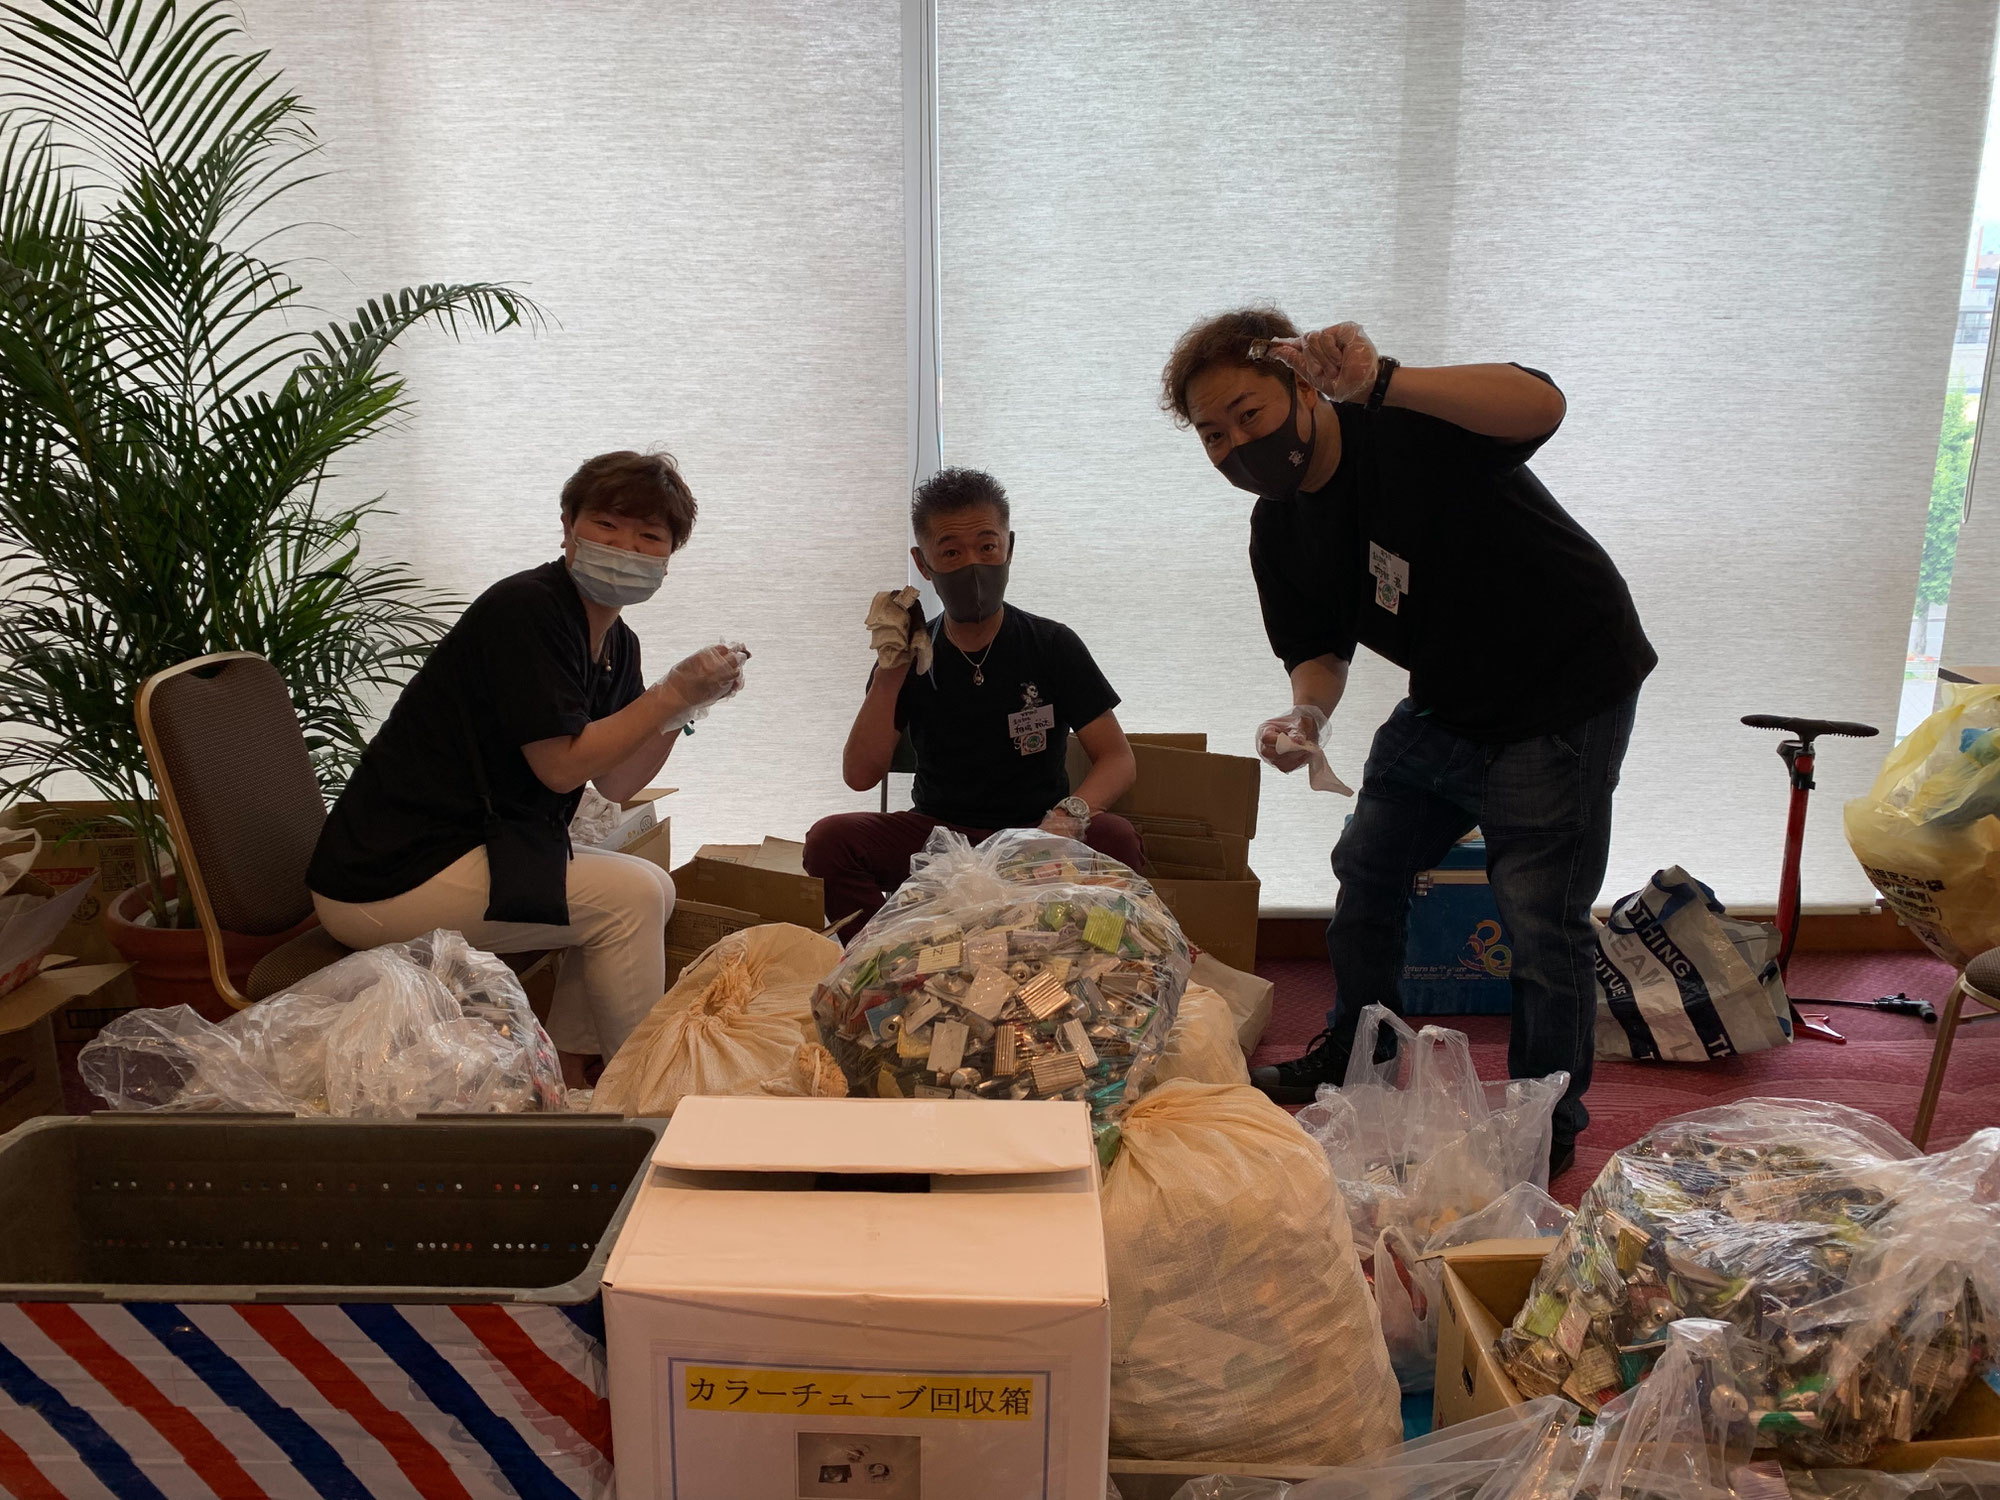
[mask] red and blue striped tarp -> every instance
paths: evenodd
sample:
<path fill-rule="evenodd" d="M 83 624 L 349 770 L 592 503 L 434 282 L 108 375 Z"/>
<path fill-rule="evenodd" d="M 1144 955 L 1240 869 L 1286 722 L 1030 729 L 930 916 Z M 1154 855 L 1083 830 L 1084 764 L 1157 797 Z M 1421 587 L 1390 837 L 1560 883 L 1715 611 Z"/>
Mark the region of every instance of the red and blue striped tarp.
<path fill-rule="evenodd" d="M 579 1306 L 398 1304 L 0 1303 L 0 1491 L 28 1500 L 358 1500 L 364 1497 L 433 1500 L 609 1500 L 613 1488 L 601 1300 Z"/>

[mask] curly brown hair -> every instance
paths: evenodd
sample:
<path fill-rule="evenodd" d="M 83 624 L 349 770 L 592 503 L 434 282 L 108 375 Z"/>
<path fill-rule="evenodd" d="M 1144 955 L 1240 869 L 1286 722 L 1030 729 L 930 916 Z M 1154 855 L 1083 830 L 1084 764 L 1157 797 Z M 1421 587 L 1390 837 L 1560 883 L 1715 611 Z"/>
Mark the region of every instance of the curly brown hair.
<path fill-rule="evenodd" d="M 585 509 L 662 523 L 669 532 L 674 552 L 682 550 L 691 535 L 697 515 L 697 504 L 673 457 L 664 451 L 640 452 L 622 449 L 588 459 L 565 483 L 561 492 L 562 517 L 569 524 Z"/>
<path fill-rule="evenodd" d="M 1187 403 L 1187 389 L 1193 377 L 1213 365 L 1226 364 L 1252 368 L 1295 384 L 1296 379 L 1289 367 L 1277 360 L 1252 360 L 1248 352 L 1254 341 L 1297 336 L 1299 329 L 1276 305 L 1260 304 L 1225 312 L 1194 324 L 1177 340 L 1162 372 L 1161 407 L 1183 428 L 1193 423 Z"/>

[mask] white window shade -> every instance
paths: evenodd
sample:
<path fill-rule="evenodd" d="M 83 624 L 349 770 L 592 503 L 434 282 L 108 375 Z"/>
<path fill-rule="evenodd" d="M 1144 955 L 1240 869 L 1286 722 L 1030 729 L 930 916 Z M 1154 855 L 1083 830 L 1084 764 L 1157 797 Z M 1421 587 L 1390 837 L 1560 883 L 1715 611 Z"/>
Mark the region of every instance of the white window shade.
<path fill-rule="evenodd" d="M 677 854 L 706 841 L 798 836 L 822 813 L 874 805 L 840 784 L 840 752 L 870 661 L 860 620 L 872 591 L 904 580 L 908 476 L 905 381 L 901 22 L 896 0 L 809 7 L 741 0 L 729 4 L 355 3 L 249 0 L 246 24 L 315 110 L 330 175 L 284 204 L 285 216 L 339 226 L 288 240 L 315 303 L 331 312 L 408 281 L 482 279 L 518 282 L 555 320 L 538 335 L 412 336 L 397 359 L 419 405 L 405 430 L 364 445 L 345 464 L 344 495 L 384 494 L 392 511 L 366 534 L 372 553 L 409 559 L 427 579 L 468 599 L 501 577 L 558 555 L 560 485 L 584 458 L 607 449 L 661 445 L 676 455 L 701 505 L 695 537 L 654 602 L 629 610 L 650 680 L 688 652 L 722 638 L 745 640 L 754 652 L 745 694 L 704 721 L 658 779 L 683 789 L 672 805 Z"/>
<path fill-rule="evenodd" d="M 1548 370 L 1568 393 L 1570 414 L 1534 467 L 1622 566 L 1659 654 L 1624 773 L 1607 898 L 1678 862 L 1739 904 L 1774 901 L 1787 791 L 1772 737 L 1736 723 L 1754 711 L 1865 719 L 1893 729 L 1987 88 L 1994 8 L 1446 4 L 1150 10 L 1102 1 L 940 0 L 938 23 L 945 461 L 990 468 L 1010 487 L 1020 539 L 1012 596 L 1077 628 L 1122 694 L 1128 728 L 1207 730 L 1215 747 L 1247 754 L 1253 727 L 1290 700 L 1261 630 L 1245 553 L 1249 504 L 1155 408 L 1159 368 L 1172 341 L 1194 317 L 1268 298 L 1305 323 L 1359 319 L 1386 350 L 1413 364 L 1513 359 Z M 1350 804 L 1268 771 L 1256 850 L 1268 910 L 1326 908 L 1334 891 L 1325 858 Z M 1869 783 L 1886 743 L 1826 742 L 1805 856 L 1808 903 L 1860 903 L 1873 894 L 1840 835 L 1839 803 Z M 1331 735 L 1333 765 L 1352 781 L 1404 675 L 1364 652 Z"/>

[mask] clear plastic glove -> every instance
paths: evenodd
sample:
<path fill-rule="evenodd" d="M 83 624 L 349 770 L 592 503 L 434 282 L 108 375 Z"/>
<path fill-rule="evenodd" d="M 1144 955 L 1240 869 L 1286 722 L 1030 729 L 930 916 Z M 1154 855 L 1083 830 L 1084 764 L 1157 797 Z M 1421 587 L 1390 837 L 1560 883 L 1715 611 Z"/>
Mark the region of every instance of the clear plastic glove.
<path fill-rule="evenodd" d="M 1075 817 L 1059 808 L 1050 810 L 1038 826 L 1040 831 L 1061 837 L 1082 841 L 1086 827 Z"/>
<path fill-rule="evenodd" d="M 1258 756 L 1287 774 L 1303 766 L 1309 767 L 1309 783 L 1313 789 L 1351 796 L 1353 791 L 1331 771 L 1321 745 L 1329 721 L 1326 713 L 1310 705 L 1296 705 L 1290 712 L 1266 721 L 1257 730 L 1256 743 Z"/>
<path fill-rule="evenodd" d="M 676 713 L 662 729 L 662 733 L 675 733 L 705 716 L 710 708 L 741 690 L 745 665 L 752 655 L 742 643 L 720 643 L 690 655 L 675 666 L 654 686 L 665 690 L 682 705 L 684 712 Z"/>
<path fill-rule="evenodd" d="M 1360 324 L 1348 322 L 1288 339 L 1271 340 L 1269 355 L 1283 362 L 1319 393 L 1336 402 L 1362 401 L 1371 394 L 1378 372 L 1378 352 Z"/>

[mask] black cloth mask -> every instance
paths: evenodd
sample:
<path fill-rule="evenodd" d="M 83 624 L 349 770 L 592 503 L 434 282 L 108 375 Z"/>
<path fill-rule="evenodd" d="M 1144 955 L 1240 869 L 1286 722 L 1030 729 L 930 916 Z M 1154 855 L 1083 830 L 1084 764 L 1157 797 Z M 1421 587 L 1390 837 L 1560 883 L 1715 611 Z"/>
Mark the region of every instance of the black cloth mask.
<path fill-rule="evenodd" d="M 1298 390 L 1295 383 L 1291 390 L 1291 404 L 1284 422 L 1270 433 L 1238 444 L 1216 466 L 1234 486 L 1257 495 L 1275 499 L 1290 499 L 1298 494 L 1312 461 L 1315 433 L 1301 440 L 1296 433 Z"/>
<path fill-rule="evenodd" d="M 950 572 L 936 572 L 930 578 L 947 616 L 956 623 L 971 624 L 988 619 L 1001 608 L 1007 586 L 1010 563 L 990 564 L 971 563 Z"/>

